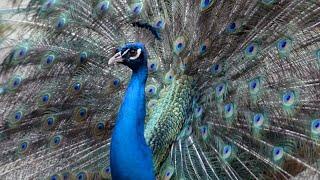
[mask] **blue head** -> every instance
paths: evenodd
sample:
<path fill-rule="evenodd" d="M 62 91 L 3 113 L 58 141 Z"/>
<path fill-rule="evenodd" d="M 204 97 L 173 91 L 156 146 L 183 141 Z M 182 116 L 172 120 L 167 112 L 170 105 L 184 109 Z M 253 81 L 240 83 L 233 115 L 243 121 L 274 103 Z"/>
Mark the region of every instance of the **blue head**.
<path fill-rule="evenodd" d="M 121 47 L 116 50 L 116 54 L 111 58 L 109 60 L 108 64 L 110 65 L 118 63 L 122 64 L 127 66 L 135 72 L 142 68 L 147 68 L 147 65 L 148 53 L 143 43 L 129 43 Z"/>

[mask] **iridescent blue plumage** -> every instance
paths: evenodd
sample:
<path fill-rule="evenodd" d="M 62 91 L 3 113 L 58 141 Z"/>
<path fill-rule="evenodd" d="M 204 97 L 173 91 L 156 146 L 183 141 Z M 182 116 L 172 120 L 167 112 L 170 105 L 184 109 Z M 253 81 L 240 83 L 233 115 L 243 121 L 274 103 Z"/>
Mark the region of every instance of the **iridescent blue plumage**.
<path fill-rule="evenodd" d="M 133 44 L 128 44 L 121 48 L 115 56 L 121 60 L 116 63 L 122 63 L 132 69 L 132 75 L 116 120 L 115 128 L 112 136 L 111 149 L 111 173 L 113 179 L 155 179 L 152 156 L 152 153 L 150 149 L 147 145 L 144 136 L 144 126 L 146 111 L 145 83 L 146 84 L 148 70 L 147 63 L 148 54 L 143 44 L 139 43 L 131 43 Z"/>

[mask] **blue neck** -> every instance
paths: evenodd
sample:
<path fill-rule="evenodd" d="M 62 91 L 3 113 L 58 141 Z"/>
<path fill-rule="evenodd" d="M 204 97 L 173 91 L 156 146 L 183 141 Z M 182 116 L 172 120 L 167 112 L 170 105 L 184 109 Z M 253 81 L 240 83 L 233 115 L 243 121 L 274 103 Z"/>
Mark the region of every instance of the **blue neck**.
<path fill-rule="evenodd" d="M 148 72 L 147 67 L 143 67 L 134 71 L 130 81 L 122 104 L 116 121 L 116 125 L 112 136 L 111 149 L 111 170 L 113 179 L 154 179 L 152 156 L 151 150 L 149 148 L 146 144 L 144 136 L 144 124 L 146 112 L 145 107 L 145 86 Z"/>

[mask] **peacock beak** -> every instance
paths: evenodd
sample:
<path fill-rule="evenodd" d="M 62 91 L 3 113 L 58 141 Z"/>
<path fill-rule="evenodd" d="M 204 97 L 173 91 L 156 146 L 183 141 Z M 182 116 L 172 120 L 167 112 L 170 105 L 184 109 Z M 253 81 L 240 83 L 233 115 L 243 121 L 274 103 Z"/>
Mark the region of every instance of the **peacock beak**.
<path fill-rule="evenodd" d="M 126 50 L 126 51 L 121 54 L 121 51 L 117 53 L 112 57 L 109 59 L 108 64 L 108 65 L 112 65 L 118 63 L 123 63 L 124 61 L 124 57 L 123 59 L 124 55 L 126 55 L 128 53 L 129 49 Z"/>
<path fill-rule="evenodd" d="M 120 63 L 124 61 L 123 57 L 122 59 L 121 51 L 117 53 L 115 55 L 109 59 L 108 64 L 109 65 L 113 65 L 117 63 Z"/>

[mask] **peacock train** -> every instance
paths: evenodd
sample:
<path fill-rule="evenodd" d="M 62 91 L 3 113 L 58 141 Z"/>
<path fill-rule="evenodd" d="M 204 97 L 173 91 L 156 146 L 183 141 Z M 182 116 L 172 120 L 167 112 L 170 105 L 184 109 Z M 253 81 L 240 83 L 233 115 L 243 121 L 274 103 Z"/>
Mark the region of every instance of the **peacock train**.
<path fill-rule="evenodd" d="M 123 180 L 242 180 L 296 180 L 303 179 L 318 180 L 320 176 L 320 0 L 1 0 L 0 5 L 0 179 L 9 180 L 45 179 L 54 180 L 100 180 L 104 179 Z"/>

